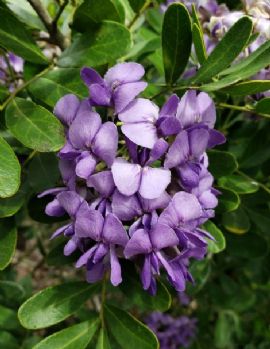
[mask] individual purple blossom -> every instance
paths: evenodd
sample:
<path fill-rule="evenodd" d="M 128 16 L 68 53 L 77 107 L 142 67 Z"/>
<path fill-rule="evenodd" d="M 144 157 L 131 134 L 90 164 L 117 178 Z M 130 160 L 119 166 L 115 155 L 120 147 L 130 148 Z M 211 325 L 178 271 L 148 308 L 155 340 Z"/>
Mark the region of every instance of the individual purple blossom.
<path fill-rule="evenodd" d="M 14 89 L 14 88 L 20 84 L 22 80 L 22 76 L 24 65 L 24 60 L 20 57 L 11 52 L 7 52 L 5 56 L 0 56 L 0 85 L 5 85 L 9 90 L 11 93 Z"/>
<path fill-rule="evenodd" d="M 179 349 L 180 346 L 187 348 L 191 345 L 196 335 L 197 329 L 197 319 L 188 317 L 183 315 L 179 317 L 175 318 L 170 315 L 157 312 L 153 312 L 146 320 L 147 324 L 157 336 L 160 343 L 160 349 Z"/>
<path fill-rule="evenodd" d="M 93 68 L 84 67 L 81 71 L 81 76 L 86 85 L 89 89 L 90 95 L 90 104 L 97 106 L 101 106 L 114 107 L 116 114 L 120 112 L 141 92 L 147 87 L 147 83 L 139 80 L 143 77 L 145 72 L 143 66 L 137 63 L 131 62 L 129 63 L 120 63 L 109 69 L 103 78 Z"/>

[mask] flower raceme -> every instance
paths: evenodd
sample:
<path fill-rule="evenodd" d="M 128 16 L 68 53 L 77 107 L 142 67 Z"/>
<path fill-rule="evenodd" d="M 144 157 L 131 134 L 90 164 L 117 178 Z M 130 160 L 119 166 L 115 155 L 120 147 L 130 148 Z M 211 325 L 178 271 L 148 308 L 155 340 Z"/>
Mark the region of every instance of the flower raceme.
<path fill-rule="evenodd" d="M 208 171 L 207 149 L 224 142 L 224 136 L 214 128 L 216 117 L 215 107 L 211 98 L 204 92 L 187 91 L 181 99 L 174 95 L 170 96 L 161 109 L 150 100 L 136 97 L 147 86 L 141 79 L 145 71 L 139 63 L 119 63 L 108 70 L 103 79 L 93 68 L 83 68 L 81 75 L 90 92 L 90 97 L 82 102 L 74 95 L 69 94 L 61 98 L 55 106 L 54 113 L 65 126 L 66 144 L 59 152 L 59 166 L 64 186 L 48 190 L 39 196 L 52 195 L 54 199 L 46 206 L 46 214 L 53 216 L 60 216 L 66 214 L 70 217 L 70 223 L 60 228 L 53 234 L 53 238 L 62 234 L 68 239 L 63 253 L 68 256 L 76 250 L 82 254 L 75 266 L 86 268 L 88 282 L 95 282 L 103 278 L 105 272 L 109 272 L 112 284 L 116 286 L 122 282 L 121 267 L 121 259 L 125 258 L 133 261 L 139 271 L 143 288 L 154 295 L 156 291 L 156 279 L 162 271 L 166 272 L 170 283 L 179 291 L 184 291 L 187 281 L 193 281 L 188 269 L 190 258 L 201 259 L 207 254 L 207 241 L 212 238 L 210 234 L 199 227 L 213 216 L 217 201 L 218 191 L 213 188 L 214 177 Z"/>

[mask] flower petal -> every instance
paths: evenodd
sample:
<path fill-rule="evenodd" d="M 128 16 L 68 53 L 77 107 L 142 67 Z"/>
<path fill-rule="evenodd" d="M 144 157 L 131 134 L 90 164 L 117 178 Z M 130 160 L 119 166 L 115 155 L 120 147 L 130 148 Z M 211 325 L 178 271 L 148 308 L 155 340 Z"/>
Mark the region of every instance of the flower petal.
<path fill-rule="evenodd" d="M 128 235 L 121 222 L 114 214 L 108 214 L 105 219 L 105 222 L 103 230 L 103 238 L 105 238 L 105 240 L 111 244 L 114 244 L 119 245 L 124 247 L 128 241 Z"/>
<path fill-rule="evenodd" d="M 82 153 L 79 160 L 76 165 L 76 175 L 81 178 L 86 179 L 94 172 L 96 166 L 96 162 L 95 158 L 88 152 L 86 151 Z"/>
<path fill-rule="evenodd" d="M 73 191 L 65 191 L 57 195 L 57 200 L 58 200 L 60 204 L 69 215 L 70 217 L 74 218 L 77 212 L 83 201 L 82 197 L 75 192 Z"/>
<path fill-rule="evenodd" d="M 193 125 L 197 120 L 198 122 L 199 113 L 197 104 L 197 100 L 196 91 L 192 90 L 189 90 L 184 94 L 179 103 L 176 116 L 179 120 L 181 123 L 182 127 L 186 128 L 187 127 Z"/>
<path fill-rule="evenodd" d="M 75 229 L 75 234 L 79 237 L 86 237 L 91 238 L 96 241 L 99 241 L 101 237 L 103 228 L 104 220 L 100 212 L 96 210 L 91 209 L 87 206 L 83 205 L 84 206 L 81 206 L 76 216 Z"/>
<path fill-rule="evenodd" d="M 203 92 L 202 92 L 198 94 L 197 99 L 198 108 L 200 117 L 202 122 L 208 126 L 209 128 L 213 128 L 215 124 L 216 118 L 216 112 L 215 105 L 213 101 L 207 93 Z"/>
<path fill-rule="evenodd" d="M 161 196 L 161 194 L 165 191 L 171 180 L 171 172 L 168 170 L 162 168 L 158 168 L 144 167 L 142 171 L 142 176 L 140 188 L 139 187 L 139 192 L 143 198 L 150 199 L 155 199 Z"/>
<path fill-rule="evenodd" d="M 80 75 L 82 79 L 87 86 L 89 86 L 93 84 L 103 84 L 104 82 L 104 81 L 96 70 L 93 69 L 88 67 L 83 67 L 81 70 Z"/>
<path fill-rule="evenodd" d="M 90 101 L 93 105 L 102 106 L 110 106 L 111 104 L 111 93 L 108 89 L 108 88 L 99 84 L 93 84 L 89 87 L 90 97 Z"/>
<path fill-rule="evenodd" d="M 111 276 L 110 278 L 111 282 L 114 286 L 118 286 L 122 281 L 121 268 L 118 258 L 115 251 L 115 247 L 111 245 L 110 250 L 110 258 L 111 272 Z"/>
<path fill-rule="evenodd" d="M 117 114 L 124 110 L 134 99 L 137 95 L 143 91 L 147 87 L 147 83 L 142 81 L 138 82 L 131 82 L 123 84 L 122 84 L 115 89 L 113 95 L 114 102 L 116 114 Z"/>
<path fill-rule="evenodd" d="M 158 118 L 159 113 L 159 109 L 157 105 L 154 104 L 154 103 L 147 99 L 142 98 L 138 98 L 132 102 L 123 112 L 119 113 L 118 118 L 125 123 L 129 123 L 146 122 L 155 123 Z"/>
<path fill-rule="evenodd" d="M 152 250 L 152 245 L 149 237 L 148 232 L 143 229 L 137 229 L 133 234 L 131 238 L 128 242 L 125 248 L 124 253 L 124 254 L 126 258 L 130 258 L 136 255 L 143 254 L 147 254 L 151 252 Z"/>
<path fill-rule="evenodd" d="M 189 148 L 188 135 L 186 131 L 181 131 L 177 136 L 175 140 L 169 149 L 165 159 L 164 166 L 166 168 L 172 168 L 177 166 L 185 162 L 187 159 L 189 155 Z"/>
<path fill-rule="evenodd" d="M 80 105 L 80 101 L 79 100 L 75 95 L 71 94 L 67 94 L 58 100 L 58 101 L 54 108 L 54 113 L 61 122 L 65 125 L 69 126 L 75 118 L 76 116 L 77 111 Z"/>
<path fill-rule="evenodd" d="M 124 221 L 128 221 L 142 214 L 142 211 L 140 203 L 136 195 L 128 196 L 123 195 L 117 190 L 113 193 L 112 200 L 112 211 L 119 219 Z"/>
<path fill-rule="evenodd" d="M 150 238 L 153 246 L 158 251 L 167 247 L 170 247 L 177 246 L 179 242 L 177 236 L 173 230 L 173 229 L 168 226 L 164 224 L 159 224 L 159 223 L 155 225 L 155 227 L 151 230 L 150 234 Z"/>
<path fill-rule="evenodd" d="M 168 117 L 175 116 L 178 106 L 179 101 L 179 97 L 175 94 L 174 94 L 170 96 L 170 97 L 163 106 L 160 111 L 159 117 Z"/>
<path fill-rule="evenodd" d="M 144 74 L 145 72 L 143 66 L 140 64 L 132 62 L 126 62 L 124 63 L 119 63 L 114 66 L 108 70 L 104 77 L 104 79 L 108 85 L 112 86 L 111 85 L 117 82 L 120 83 L 126 83 L 140 80 Z"/>
<path fill-rule="evenodd" d="M 187 222 L 191 220 L 197 219 L 202 215 L 202 211 L 201 206 L 199 203 L 198 199 L 192 194 L 181 191 L 174 195 L 174 196 L 171 203 L 170 203 L 174 208 L 178 216 L 179 222 Z"/>
<path fill-rule="evenodd" d="M 125 136 L 134 143 L 143 147 L 149 148 L 152 149 L 157 141 L 158 139 L 156 126 L 152 123 L 146 122 L 139 122 L 137 123 L 130 123 L 124 124 L 121 128 L 122 131 Z"/>
<path fill-rule="evenodd" d="M 96 191 L 104 197 L 108 197 L 112 194 L 115 187 L 111 171 L 101 171 L 89 177 L 87 181 L 87 186 L 95 188 Z"/>
<path fill-rule="evenodd" d="M 191 131 L 190 131 L 188 135 L 189 137 L 190 155 L 191 155 L 197 158 L 201 156 L 205 151 L 207 148 L 207 146 L 209 138 L 209 133 L 207 129 L 201 128 L 196 128 Z"/>

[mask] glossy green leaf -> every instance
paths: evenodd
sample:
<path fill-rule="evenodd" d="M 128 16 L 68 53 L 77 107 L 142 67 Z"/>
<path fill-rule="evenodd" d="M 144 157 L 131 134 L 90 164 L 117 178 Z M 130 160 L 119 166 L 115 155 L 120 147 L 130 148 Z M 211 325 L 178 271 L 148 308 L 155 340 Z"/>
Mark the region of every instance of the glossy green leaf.
<path fill-rule="evenodd" d="M 109 21 L 104 21 L 98 30 L 93 33 L 88 32 L 76 37 L 70 47 L 65 50 L 58 61 L 58 65 L 62 67 L 78 67 L 80 68 L 84 65 L 86 65 L 94 67 L 108 63 L 124 55 L 130 47 L 131 43 L 131 39 L 130 32 L 122 25 L 118 23 Z"/>
<path fill-rule="evenodd" d="M 16 312 L 13 310 L 8 308 L 1 305 L 0 306 L 0 329 L 9 330 L 13 330 L 18 328 L 19 327 L 19 323 L 18 321 Z"/>
<path fill-rule="evenodd" d="M 21 168 L 18 160 L 13 150 L 7 142 L 0 136 L 0 157 L 1 161 L 0 166 L 0 197 L 5 198 L 9 197 L 13 195 L 18 191 L 20 183 Z"/>
<path fill-rule="evenodd" d="M 221 213 L 226 212 L 232 211 L 237 209 L 240 204 L 240 199 L 238 195 L 238 194 L 233 191 L 227 189 L 221 188 L 217 188 L 220 192 L 221 190 L 221 194 L 218 199 L 219 201 L 218 208 L 217 206 L 217 211 Z"/>
<path fill-rule="evenodd" d="M 0 248 L 0 270 L 2 270 L 6 268 L 11 261 L 12 258 L 15 251 L 17 240 L 17 231 L 15 226 L 13 220 L 9 219 L 1 219 L 0 222 L 0 246 L 2 246 L 2 248 Z"/>
<path fill-rule="evenodd" d="M 193 80 L 195 82 L 206 82 L 226 68 L 235 60 L 244 48 L 251 34 L 252 30 L 252 22 L 250 18 L 244 16 L 232 26 L 215 48 L 201 67 Z"/>
<path fill-rule="evenodd" d="M 105 305 L 104 312 L 105 316 L 105 320 L 107 324 L 109 330 L 112 334 L 118 343 L 120 348 L 126 349 L 128 344 L 128 349 L 158 349 L 159 345 L 158 341 L 155 335 L 142 323 L 128 313 L 118 308 L 111 305 Z"/>
<path fill-rule="evenodd" d="M 207 57 L 206 52 L 205 44 L 204 43 L 203 34 L 199 26 L 195 23 L 194 22 L 192 29 L 193 41 L 197 58 L 198 60 L 201 65 L 205 62 Z"/>
<path fill-rule="evenodd" d="M 28 87 L 29 92 L 36 98 L 41 101 L 45 103 L 49 106 L 54 107 L 57 101 L 62 97 L 67 94 L 73 94 L 77 95 L 81 99 L 87 97 L 89 93 L 87 89 L 80 76 L 80 69 L 68 68 L 58 68 L 44 75 L 40 78 L 31 83 Z"/>
<path fill-rule="evenodd" d="M 29 166 L 29 181 L 30 185 L 36 192 L 40 192 L 46 189 L 56 186 L 57 181 L 60 177 L 60 173 L 58 167 L 58 160 L 55 154 L 49 153 L 40 153 L 35 156 L 32 160 Z"/>
<path fill-rule="evenodd" d="M 96 349 L 111 349 L 110 342 L 109 344 L 109 339 L 106 331 L 104 330 L 106 329 L 101 328 L 99 333 L 98 340 L 96 345 Z"/>
<path fill-rule="evenodd" d="M 255 94 L 266 91 L 270 89 L 270 81 L 268 80 L 250 80 L 252 81 L 247 81 L 239 83 L 229 87 L 222 89 L 222 92 L 229 93 L 227 94 L 234 95 L 245 96 Z"/>
<path fill-rule="evenodd" d="M 218 181 L 219 186 L 233 191 L 239 194 L 248 194 L 256 192 L 259 188 L 259 184 L 255 181 L 239 175 L 230 175 L 225 177 L 221 177 Z"/>
<path fill-rule="evenodd" d="M 224 236 L 221 230 L 211 221 L 207 221 L 203 226 L 205 230 L 211 234 L 214 239 L 215 240 L 212 240 L 208 239 L 208 251 L 212 253 L 218 253 L 224 250 L 226 246 L 226 241 Z"/>
<path fill-rule="evenodd" d="M 47 59 L 43 54 L 40 49 L 35 43 L 30 34 L 26 29 L 24 25 L 17 19 L 7 7 L 0 3 L 1 20 L 0 23 L 0 41 L 2 46 L 20 56 L 26 60 L 31 62 L 40 64 L 44 64 L 48 63 Z"/>
<path fill-rule="evenodd" d="M 6 331 L 1 331 L 0 329 L 0 347 L 6 349 L 20 349 L 19 344 L 15 337 L 10 333 Z"/>
<path fill-rule="evenodd" d="M 124 10 L 123 5 L 115 0 L 105 0 L 101 1 L 91 0 L 84 0 L 80 6 L 77 9 L 74 16 L 73 27 L 80 32 L 84 32 L 89 31 L 89 28 L 94 28 L 104 20 L 111 20 L 117 22 L 124 22 L 124 15 L 123 17 Z"/>
<path fill-rule="evenodd" d="M 207 152 L 207 153 L 209 160 L 209 169 L 215 178 L 218 178 L 232 174 L 237 168 L 238 167 L 237 162 L 233 154 L 225 151 L 213 150 L 211 150 Z"/>
<path fill-rule="evenodd" d="M 162 41 L 163 59 L 166 82 L 171 85 L 177 80 L 184 71 L 188 62 L 191 50 L 192 40 L 191 22 L 189 14 L 185 6 L 180 3 L 176 3 L 169 6 L 168 10 L 165 12 L 162 29 Z"/>
<path fill-rule="evenodd" d="M 226 238 L 227 242 L 227 249 L 228 253 L 234 256 L 239 257 L 250 259 L 255 258 L 259 258 L 266 255 L 268 251 L 268 245 L 265 239 L 259 235 L 252 232 L 243 235 L 231 234 L 227 234 Z"/>
<path fill-rule="evenodd" d="M 98 328 L 99 320 L 92 322 L 85 322 L 71 326 L 53 334 L 50 336 L 44 339 L 39 343 L 32 348 L 35 349 L 85 349 L 94 336 Z"/>
<path fill-rule="evenodd" d="M 6 125 L 15 138 L 16 138 L 27 147 L 42 152 L 58 151 L 63 146 L 65 142 L 63 126 L 57 118 L 46 109 L 30 101 L 20 98 L 15 98 L 9 105 L 6 110 Z"/>
<path fill-rule="evenodd" d="M 26 193 L 24 189 L 20 188 L 18 192 L 14 195 L 12 197 L 0 199 L 0 218 L 10 217 L 17 213 L 24 203 L 26 197 Z"/>
<path fill-rule="evenodd" d="M 260 101 L 256 103 L 255 108 L 256 112 L 263 114 L 269 114 L 269 118 L 270 116 L 270 97 L 262 99 Z M 270 85 L 270 80 L 269 83 Z"/>
<path fill-rule="evenodd" d="M 165 311 L 169 309 L 171 305 L 171 298 L 170 294 L 166 288 L 161 282 L 157 281 L 157 294 L 154 296 L 152 296 L 142 288 L 139 276 L 136 272 L 135 268 L 131 264 L 126 263 L 123 267 L 123 281 L 120 287 L 121 291 L 127 296 L 129 301 L 137 305 L 141 309 L 148 310 Z"/>
<path fill-rule="evenodd" d="M 222 215 L 222 223 L 225 228 L 230 232 L 236 234 L 243 234 L 249 231 L 250 227 L 250 221 L 248 216 L 244 210 L 240 207 L 238 209 L 231 212 L 227 212 Z"/>
<path fill-rule="evenodd" d="M 18 314 L 20 322 L 25 328 L 32 329 L 36 329 L 48 327 L 64 320 L 78 310 L 86 300 L 92 297 L 99 289 L 99 285 L 90 285 L 84 282 L 72 282 L 70 283 L 62 284 L 57 286 L 49 287 L 39 292 L 27 300 L 20 308 Z"/>

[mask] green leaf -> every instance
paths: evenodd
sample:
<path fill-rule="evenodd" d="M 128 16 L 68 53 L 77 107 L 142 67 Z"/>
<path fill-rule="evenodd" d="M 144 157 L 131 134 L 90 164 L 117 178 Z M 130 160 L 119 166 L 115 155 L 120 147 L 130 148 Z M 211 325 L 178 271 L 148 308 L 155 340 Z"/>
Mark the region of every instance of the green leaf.
<path fill-rule="evenodd" d="M 237 209 L 240 204 L 240 199 L 238 195 L 238 194 L 233 191 L 227 189 L 221 188 L 216 188 L 219 189 L 221 192 L 221 194 L 218 199 L 219 201 L 218 208 L 217 206 L 217 211 L 221 213 L 226 212 L 232 211 Z"/>
<path fill-rule="evenodd" d="M 14 336 L 8 332 L 6 331 L 0 331 L 0 347 L 6 349 L 18 349 L 20 348 L 18 342 Z"/>
<path fill-rule="evenodd" d="M 231 95 L 236 95 L 245 96 L 255 94 L 266 91 L 270 89 L 270 81 L 268 80 L 252 80 L 250 81 L 242 82 L 226 88 L 222 89 L 221 92 L 223 92 L 227 93 Z"/>
<path fill-rule="evenodd" d="M 111 349 L 108 336 L 105 330 L 106 329 L 101 328 L 99 334 L 98 340 L 97 342 L 96 349 Z"/>
<path fill-rule="evenodd" d="M 0 299 L 1 303 L 13 305 L 14 307 L 14 303 L 16 304 L 20 303 L 25 294 L 25 292 L 23 286 L 19 283 L 7 280 L 1 280 L 0 283 Z"/>
<path fill-rule="evenodd" d="M 44 75 L 40 78 L 31 83 L 28 87 L 29 92 L 36 98 L 47 104 L 48 106 L 53 107 L 60 98 L 67 94 L 73 94 L 77 95 L 81 99 L 87 97 L 89 93 L 85 85 L 80 77 L 80 69 L 66 68 L 58 68 Z"/>
<path fill-rule="evenodd" d="M 266 255 L 268 251 L 268 245 L 266 240 L 259 235 L 252 232 L 243 235 L 231 234 L 227 234 L 226 238 L 227 242 L 227 247 L 226 251 L 233 256 L 238 257 L 250 259 L 255 258 L 259 258 Z"/>
<path fill-rule="evenodd" d="M 139 13 L 141 9 L 142 9 L 145 4 L 147 0 L 129 0 L 130 5 L 135 13 Z"/>
<path fill-rule="evenodd" d="M 250 221 L 248 216 L 245 212 L 240 206 L 238 209 L 231 212 L 227 212 L 222 215 L 222 223 L 225 228 L 230 232 L 236 234 L 243 234 L 249 231 L 250 227 Z"/>
<path fill-rule="evenodd" d="M 20 98 L 15 98 L 9 105 L 6 110 L 6 125 L 15 138 L 16 138 L 27 147 L 42 152 L 56 151 L 63 147 L 65 140 L 63 127 L 58 119 L 46 109 L 30 101 Z"/>
<path fill-rule="evenodd" d="M 244 16 L 238 21 L 233 25 L 223 38 L 218 44 L 201 67 L 192 82 L 206 82 L 226 68 L 235 60 L 244 48 L 251 34 L 252 30 L 252 22 L 250 18 Z"/>
<path fill-rule="evenodd" d="M 270 116 L 270 97 L 262 99 L 256 103 L 255 107 L 255 111 L 262 114 L 269 114 L 269 118 Z M 270 81 L 268 81 L 269 83 L 270 85 Z"/>
<path fill-rule="evenodd" d="M 122 4 L 114 0 L 105 0 L 101 1 L 91 0 L 84 0 L 83 2 L 77 9 L 74 16 L 73 27 L 80 32 L 84 32 L 89 31 L 89 27 L 95 29 L 101 22 L 105 20 L 109 20 L 117 22 L 124 22 L 124 17 L 123 15 L 124 9 Z"/>
<path fill-rule="evenodd" d="M 104 309 L 105 319 L 109 330 L 112 334 L 118 343 L 121 348 L 126 349 L 128 344 L 128 349 L 158 349 L 159 345 L 158 341 L 155 335 L 142 323 L 128 313 L 118 308 L 111 305 L 105 305 Z"/>
<path fill-rule="evenodd" d="M 58 65 L 62 67 L 81 67 L 85 65 L 94 67 L 108 63 L 124 55 L 131 46 L 131 39 L 130 32 L 122 25 L 118 23 L 109 21 L 104 21 L 98 30 L 93 33 L 88 32 L 77 36 L 71 46 L 66 49 L 60 57 Z"/>
<path fill-rule="evenodd" d="M 223 349 L 228 348 L 233 346 L 233 336 L 237 330 L 239 326 L 239 319 L 236 313 L 235 313 L 231 311 L 232 310 L 228 311 L 220 311 L 218 319 L 215 326 L 215 335 L 214 339 L 215 347 L 218 349 Z"/>
<path fill-rule="evenodd" d="M 209 169 L 215 178 L 218 178 L 232 174 L 237 168 L 238 167 L 237 162 L 233 154 L 225 151 L 211 150 L 207 152 L 207 153 L 209 160 Z"/>
<path fill-rule="evenodd" d="M 166 82 L 171 85 L 177 80 L 184 71 L 188 62 L 191 50 L 192 41 L 191 22 L 189 14 L 185 6 L 181 3 L 177 3 L 169 6 L 169 7 L 165 13 L 162 28 L 162 40 L 163 60 Z"/>
<path fill-rule="evenodd" d="M 0 270 L 4 270 L 8 265 L 11 261 L 12 258 L 15 251 L 17 240 L 17 231 L 14 225 L 14 222 L 10 219 L 1 219 L 0 222 L 0 247 L 1 245 L 0 254 Z"/>
<path fill-rule="evenodd" d="M 40 192 L 46 189 L 56 186 L 57 181 L 60 177 L 60 173 L 58 167 L 58 160 L 55 154 L 51 153 L 41 153 L 36 155 L 30 163 L 28 175 L 29 175 L 29 181 L 30 185 L 36 192 Z"/>
<path fill-rule="evenodd" d="M 192 29 L 193 42 L 194 44 L 196 55 L 198 60 L 201 65 L 205 62 L 207 57 L 205 45 L 203 37 L 203 34 L 199 26 L 195 23 L 194 22 Z"/>
<path fill-rule="evenodd" d="M 10 197 L 18 191 L 20 183 L 21 168 L 18 160 L 14 152 L 8 143 L 0 136 L 0 157 L 1 161 L 0 168 L 0 197 L 3 198 Z"/>
<path fill-rule="evenodd" d="M 0 199 L 0 218 L 10 217 L 17 213 L 24 203 L 26 197 L 26 193 L 24 189 L 24 188 L 21 187 L 17 193 L 14 196 L 7 198 Z"/>
<path fill-rule="evenodd" d="M 196 287 L 193 286 L 195 285 L 189 284 L 187 286 L 187 294 L 192 295 L 198 293 L 206 284 L 211 273 L 211 267 L 210 260 L 205 258 L 204 260 L 196 261 L 197 260 L 192 261 L 190 268 L 190 272 L 196 282 Z"/>
<path fill-rule="evenodd" d="M 44 64 L 48 63 L 47 59 L 43 54 L 40 49 L 35 43 L 31 36 L 25 28 L 25 26 L 9 11 L 7 7 L 0 3 L 1 18 L 0 25 L 0 42 L 3 47 L 11 51 L 25 59 L 31 62 L 40 64 Z"/>
<path fill-rule="evenodd" d="M 269 209 L 265 210 L 258 210 L 256 206 L 255 209 L 246 208 L 248 215 L 253 223 L 257 226 L 259 230 L 266 234 L 270 233 L 269 232 L 270 221 L 269 214 Z"/>
<path fill-rule="evenodd" d="M 85 322 L 71 326 L 53 334 L 50 336 L 44 339 L 36 345 L 35 345 L 33 349 L 84 349 L 93 338 L 97 330 L 99 324 L 99 320 L 92 322 Z"/>
<path fill-rule="evenodd" d="M 73 264 L 79 259 L 80 255 L 80 252 L 76 253 L 76 251 L 71 255 L 70 256 L 66 256 L 63 254 L 64 248 L 67 242 L 66 237 L 63 242 L 61 238 L 60 237 L 60 242 L 50 250 L 46 257 L 46 261 L 49 266 L 61 267 L 65 265 L 72 264 Z"/>
<path fill-rule="evenodd" d="M 218 253 L 224 250 L 226 246 L 226 241 L 224 236 L 221 230 L 211 221 L 207 221 L 203 226 L 205 230 L 211 234 L 215 240 L 209 240 L 208 238 L 208 251 L 212 253 Z"/>
<path fill-rule="evenodd" d="M 19 325 L 18 318 L 17 320 L 17 315 L 15 311 L 0 305 L 0 328 L 2 329 L 9 330 L 13 330 L 18 329 Z"/>
<path fill-rule="evenodd" d="M 165 311 L 169 309 L 171 305 L 171 298 L 170 294 L 166 288 L 161 282 L 157 281 L 157 293 L 155 296 L 151 296 L 148 292 L 144 291 L 139 280 L 139 277 L 134 267 L 128 263 L 123 264 L 123 282 L 120 286 L 121 291 L 128 297 L 128 300 L 137 305 L 140 309 L 147 310 L 154 310 Z"/>
<path fill-rule="evenodd" d="M 231 190 L 239 194 L 248 194 L 256 192 L 259 188 L 259 186 L 257 182 L 253 180 L 237 175 L 230 175 L 225 177 L 221 177 L 218 181 L 218 185 L 223 188 Z"/>
<path fill-rule="evenodd" d="M 64 320 L 78 310 L 81 305 L 88 299 L 92 297 L 99 289 L 99 285 L 90 285 L 84 282 L 72 282 L 50 287 L 49 287 L 39 292 L 27 300 L 19 309 L 18 316 L 21 323 L 25 328 L 32 329 L 37 329 L 49 327 Z"/>

